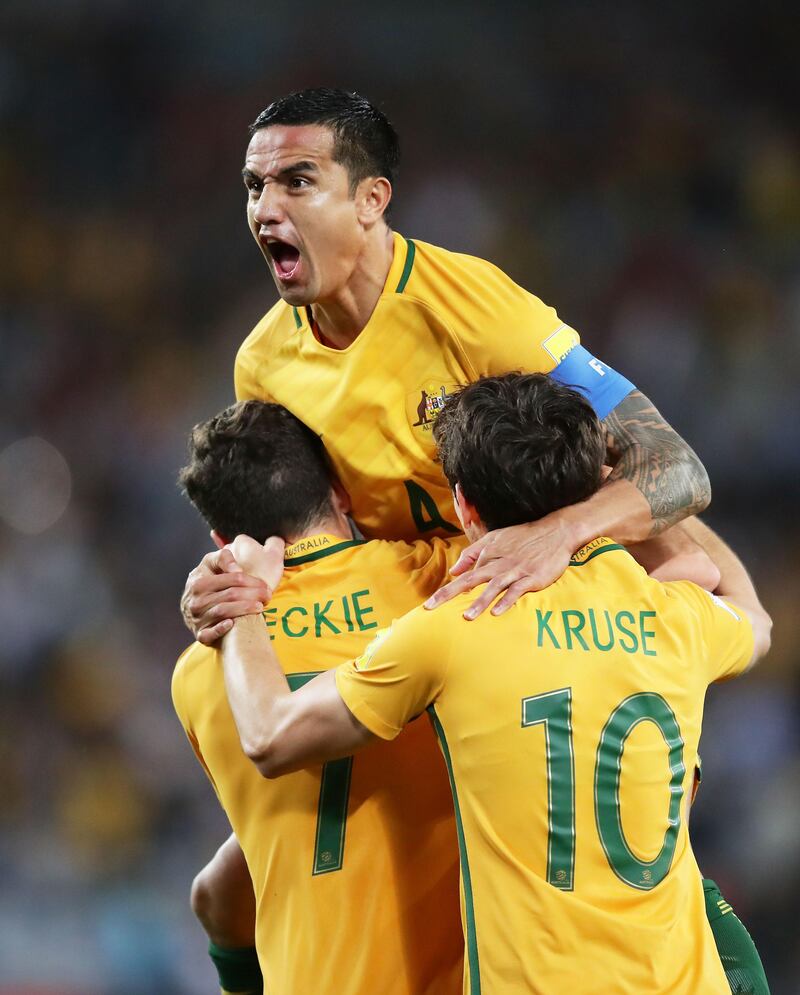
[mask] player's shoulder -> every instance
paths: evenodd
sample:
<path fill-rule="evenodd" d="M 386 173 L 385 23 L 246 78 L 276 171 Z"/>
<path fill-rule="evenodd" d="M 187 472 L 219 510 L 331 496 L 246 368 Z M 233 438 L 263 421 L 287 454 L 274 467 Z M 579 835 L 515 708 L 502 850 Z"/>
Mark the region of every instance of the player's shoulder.
<path fill-rule="evenodd" d="M 260 346 L 276 335 L 287 335 L 297 328 L 297 324 L 294 315 L 296 309 L 279 299 L 256 324 L 240 346 L 237 356 L 237 362 L 241 359 L 258 350 Z"/>
<path fill-rule="evenodd" d="M 260 385 L 259 370 L 267 356 L 274 353 L 277 346 L 297 330 L 299 319 L 296 310 L 282 300 L 278 300 L 268 312 L 262 317 L 242 343 L 236 355 L 234 375 L 237 399 L 241 400 L 255 397 L 263 399 L 263 390 Z"/>
<path fill-rule="evenodd" d="M 563 325 L 554 309 L 517 283 L 500 268 L 487 260 L 468 254 L 455 252 L 423 242 L 415 242 L 414 260 L 402 296 L 433 311 L 460 341 L 469 356 L 483 355 L 487 349 L 494 355 L 502 353 L 500 364 L 504 370 L 517 366 L 552 367 L 552 358 L 526 356 L 522 344 L 527 348 L 531 342 L 543 342 Z M 480 371 L 485 373 L 484 364 L 479 363 Z M 513 358 L 510 366 L 505 360 Z"/>
<path fill-rule="evenodd" d="M 414 239 L 407 242 L 414 248 L 414 258 L 405 291 L 411 295 L 435 301 L 447 296 L 455 279 L 460 294 L 484 296 L 492 291 L 527 297 L 531 295 L 500 268 L 488 260 L 472 255 L 454 251 L 422 241 Z"/>
<path fill-rule="evenodd" d="M 717 617 L 717 613 L 721 611 L 729 615 L 736 621 L 741 621 L 743 613 L 724 599 L 688 580 L 661 582 L 659 588 L 663 594 L 664 598 L 680 606 L 697 619 L 698 623 L 705 624 Z"/>
<path fill-rule="evenodd" d="M 446 571 L 458 558 L 468 543 L 465 536 L 461 534 L 446 538 L 435 536 L 427 539 L 407 540 L 372 540 L 366 545 L 372 549 L 375 556 L 384 562 L 390 563 L 400 572 L 404 574 L 430 570 L 436 568 L 437 572 Z"/>
<path fill-rule="evenodd" d="M 193 681 L 198 672 L 217 665 L 216 656 L 217 651 L 212 647 L 206 646 L 198 642 L 194 642 L 185 649 L 179 657 L 173 670 L 172 681 L 172 688 L 173 700 L 177 702 L 177 698 L 185 695 L 187 688 Z"/>

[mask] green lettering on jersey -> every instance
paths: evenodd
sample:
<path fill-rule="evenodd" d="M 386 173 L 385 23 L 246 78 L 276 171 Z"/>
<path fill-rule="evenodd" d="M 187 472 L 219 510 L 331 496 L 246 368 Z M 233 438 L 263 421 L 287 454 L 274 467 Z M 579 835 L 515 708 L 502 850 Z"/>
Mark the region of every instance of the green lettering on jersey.
<path fill-rule="evenodd" d="M 298 631 L 293 631 L 289 626 L 289 617 L 295 613 L 307 616 L 308 614 L 307 610 L 301 606 L 294 606 L 286 610 L 281 620 L 282 622 L 282 628 L 285 634 L 291 638 L 299 638 L 303 636 L 309 631 L 309 627 L 305 625 Z"/>
<path fill-rule="evenodd" d="M 615 617 L 615 623 L 617 628 L 622 635 L 619 642 L 620 648 L 627 653 L 635 653 L 639 648 L 639 642 L 635 632 L 631 629 L 625 627 L 622 623 L 622 619 L 627 619 L 631 625 L 636 621 L 632 612 L 626 611 L 619 611 Z M 626 643 L 624 636 L 630 641 Z"/>
<path fill-rule="evenodd" d="M 645 618 L 656 618 L 656 611 L 643 611 L 639 612 L 640 631 L 642 646 L 642 650 L 645 655 L 657 656 L 657 650 L 647 648 L 647 639 L 656 637 L 654 630 L 645 630 Z"/>
<path fill-rule="evenodd" d="M 344 619 L 347 625 L 347 631 L 350 632 L 354 631 L 354 625 L 352 619 L 349 599 L 348 595 L 344 595 L 342 599 Z"/>
<path fill-rule="evenodd" d="M 539 609 L 536 609 L 537 631 L 537 645 L 540 649 L 543 645 L 543 636 L 546 631 L 552 643 L 554 648 L 559 649 L 561 648 L 549 624 L 549 621 L 553 613 L 552 611 L 543 612 Z"/>
<path fill-rule="evenodd" d="M 628 697 L 615 708 L 604 727 L 596 754 L 594 795 L 596 826 L 610 867 L 623 882 L 635 889 L 649 891 L 660 883 L 669 871 L 676 848 L 681 820 L 681 806 L 685 773 L 683 740 L 675 714 L 661 694 L 642 692 Z M 666 766 L 670 773 L 669 800 L 664 837 L 660 852 L 651 860 L 642 859 L 631 848 L 625 835 L 621 814 L 620 786 L 623 755 L 626 741 L 636 726 L 643 721 L 651 722 L 659 729 L 667 748 Z"/>
<path fill-rule="evenodd" d="M 321 628 L 324 623 L 334 634 L 338 634 L 342 631 L 326 617 L 326 613 L 332 608 L 333 601 L 329 600 L 322 609 L 319 603 L 315 603 L 314 608 L 315 630 L 315 634 L 318 638 L 321 633 Z"/>
<path fill-rule="evenodd" d="M 277 625 L 277 619 L 273 618 L 271 619 L 266 616 L 271 615 L 277 615 L 277 609 L 273 607 L 271 608 L 265 608 L 262 612 L 262 616 L 266 625 L 268 630 Z M 269 632 L 269 637 L 272 642 L 275 638 L 273 634 Z"/>
<path fill-rule="evenodd" d="M 606 652 L 613 648 L 615 640 L 611 619 L 608 610 L 604 610 L 603 614 L 605 618 L 605 622 L 607 631 L 607 641 L 601 642 L 598 630 L 596 618 L 594 609 L 590 608 L 588 612 L 592 635 L 592 639 L 595 646 L 599 651 Z"/>
<path fill-rule="evenodd" d="M 582 612 L 575 610 L 566 610 L 561 612 L 566 641 L 566 649 L 573 649 L 573 642 L 572 638 L 573 634 L 584 650 L 588 651 L 589 647 L 584 637 L 580 634 L 586 623 L 586 619 Z M 574 624 L 569 621 L 570 617 L 576 619 Z"/>
<path fill-rule="evenodd" d="M 363 631 L 377 627 L 378 623 L 374 620 L 366 623 L 363 620 L 364 615 L 375 612 L 372 606 L 362 606 L 359 599 L 371 593 L 367 588 L 353 593 L 352 598 L 357 623 L 360 631 Z"/>
<path fill-rule="evenodd" d="M 422 534 L 438 528 L 452 534 L 459 534 L 460 530 L 445 520 L 442 516 L 433 498 L 422 486 L 411 480 L 405 480 L 404 484 L 408 496 L 411 514 L 417 530 Z"/>

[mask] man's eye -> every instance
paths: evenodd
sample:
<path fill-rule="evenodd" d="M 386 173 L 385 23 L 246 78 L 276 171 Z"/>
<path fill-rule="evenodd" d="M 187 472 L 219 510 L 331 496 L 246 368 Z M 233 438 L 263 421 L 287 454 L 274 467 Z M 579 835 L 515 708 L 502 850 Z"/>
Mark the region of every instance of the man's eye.
<path fill-rule="evenodd" d="M 295 176 L 290 178 L 289 185 L 291 189 L 301 189 L 307 186 L 309 181 L 303 177 Z"/>
<path fill-rule="evenodd" d="M 262 187 L 260 183 L 252 183 L 248 184 L 248 192 L 251 194 L 260 194 Z"/>

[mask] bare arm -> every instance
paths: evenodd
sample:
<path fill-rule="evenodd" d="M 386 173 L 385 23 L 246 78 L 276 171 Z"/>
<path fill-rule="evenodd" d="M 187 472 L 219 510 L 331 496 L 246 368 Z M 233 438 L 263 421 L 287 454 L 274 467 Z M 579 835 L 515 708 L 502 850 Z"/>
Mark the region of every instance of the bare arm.
<path fill-rule="evenodd" d="M 337 691 L 333 671 L 322 674 L 292 693 L 260 614 L 237 618 L 221 644 L 226 691 L 243 750 L 265 777 L 272 778 L 306 766 L 345 756 L 371 742 L 374 737 L 349 711 Z M 269 538 L 263 546 L 246 536 L 239 536 L 230 547 L 238 565 L 266 584 L 269 594 L 278 586 L 283 570 L 284 543 L 276 537 Z"/>
<path fill-rule="evenodd" d="M 692 538 L 704 549 L 720 571 L 720 580 L 715 593 L 729 600 L 747 616 L 753 628 L 754 640 L 754 651 L 748 669 L 769 651 L 771 640 L 772 620 L 761 604 L 751 578 L 741 561 L 729 546 L 705 524 L 696 518 L 684 525 Z"/>
<path fill-rule="evenodd" d="M 702 464 L 692 449 L 666 422 L 649 399 L 639 391 L 632 391 L 604 420 L 608 455 L 615 463 L 606 486 L 610 493 L 619 490 L 618 484 L 631 483 L 645 499 L 647 508 L 644 521 L 640 521 L 640 515 L 634 515 L 630 521 L 606 519 L 604 530 L 623 542 L 643 539 L 656 534 L 690 516 L 700 513 L 708 506 L 711 496 L 710 482 Z"/>
<path fill-rule="evenodd" d="M 613 467 L 603 487 L 585 502 L 560 510 L 547 518 L 562 518 L 575 550 L 599 535 L 607 535 L 623 543 L 637 543 L 651 538 L 690 516 L 700 513 L 708 506 L 711 496 L 710 483 L 704 467 L 692 449 L 666 422 L 649 399 L 639 391 L 633 391 L 602 421 L 606 434 L 607 458 Z"/>
<path fill-rule="evenodd" d="M 193 882 L 191 892 L 191 907 L 211 941 L 219 946 L 227 948 L 251 948 L 255 942 L 255 899 L 251 877 L 245 859 L 235 835 L 231 835 L 223 844 L 209 863 L 198 873 Z"/>

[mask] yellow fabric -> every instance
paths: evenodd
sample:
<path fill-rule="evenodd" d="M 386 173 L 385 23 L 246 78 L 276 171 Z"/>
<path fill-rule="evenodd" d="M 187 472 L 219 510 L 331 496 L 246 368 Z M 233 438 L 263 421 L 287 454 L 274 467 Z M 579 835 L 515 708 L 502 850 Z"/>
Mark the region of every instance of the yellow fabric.
<path fill-rule="evenodd" d="M 316 841 L 322 770 L 316 767 L 272 781 L 263 779 L 242 753 L 225 694 L 221 662 L 216 650 L 195 644 L 180 657 L 173 678 L 173 703 L 189 738 L 211 780 L 241 844 L 253 879 L 257 902 L 256 943 L 266 991 L 273 995 L 364 995 L 365 991 L 393 995 L 454 995 L 461 987 L 463 943 L 458 907 L 458 857 L 449 787 L 430 724 L 425 717 L 413 723 L 396 744 L 377 744 L 353 759 L 341 870 L 325 870 L 335 854 Z M 327 669 L 362 651 L 379 626 L 385 626 L 441 586 L 464 541 L 350 543 L 331 536 L 312 536 L 287 550 L 287 571 L 264 617 L 287 675 Z"/>
<path fill-rule="evenodd" d="M 416 609 L 379 637 L 360 659 L 337 669 L 337 687 L 351 711 L 378 736 L 393 738 L 409 718 L 428 706 L 440 725 L 444 757 L 449 760 L 463 833 L 462 894 L 468 965 L 466 992 L 595 995 L 600 991 L 623 995 L 730 995 L 706 916 L 700 875 L 689 842 L 684 818 L 696 764 L 705 689 L 710 682 L 740 672 L 752 656 L 753 640 L 749 623 L 736 611 L 687 582 L 662 584 L 652 580 L 619 545 L 601 538 L 579 552 L 562 578 L 546 591 L 525 595 L 506 615 L 466 622 L 461 615 L 475 593 L 460 597 L 431 613 Z M 642 691 L 664 700 L 678 722 L 683 768 L 675 755 L 675 850 L 658 881 L 654 861 L 667 838 L 670 791 L 670 756 L 665 736 L 653 720 L 638 721 L 623 742 L 618 809 L 612 791 L 598 785 L 597 796 L 602 802 L 609 850 L 608 810 L 618 813 L 628 847 L 640 863 L 628 883 L 610 866 L 595 813 L 595 777 L 601 736 L 616 707 Z M 573 856 L 571 868 L 547 871 L 549 837 Z M 555 701 L 565 708 L 568 695 L 571 724 L 530 720 Z M 560 836 L 548 826 L 548 798 L 560 798 L 552 811 Z M 569 819 L 563 823 L 564 811 L 574 811 L 574 852 Z M 547 778 L 546 733 L 550 743 L 552 774 Z M 569 800 L 571 762 L 573 801 Z"/>
<path fill-rule="evenodd" d="M 382 295 L 366 327 L 347 350 L 335 350 L 320 343 L 310 330 L 308 309 L 294 309 L 280 300 L 259 323 L 238 352 L 235 371 L 236 398 L 271 400 L 284 405 L 321 437 L 353 502 L 353 516 L 366 537 L 415 539 L 422 535 L 443 535 L 460 531 L 452 507 L 449 489 L 434 456 L 432 425 L 444 395 L 484 374 L 501 374 L 510 371 L 549 372 L 579 341 L 577 333 L 561 322 L 556 313 L 487 261 L 414 241 L 412 269 L 407 273 L 409 242 L 395 233 L 394 259 Z M 419 486 L 436 507 L 426 507 Z"/>

